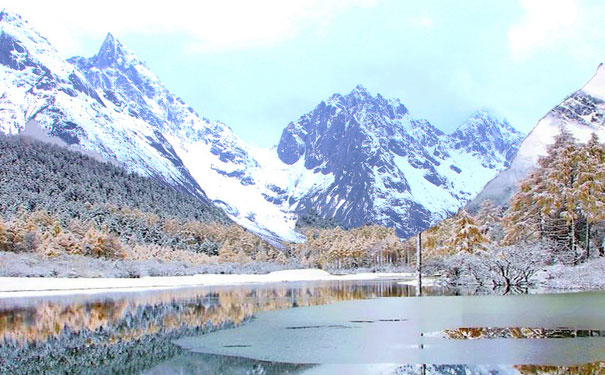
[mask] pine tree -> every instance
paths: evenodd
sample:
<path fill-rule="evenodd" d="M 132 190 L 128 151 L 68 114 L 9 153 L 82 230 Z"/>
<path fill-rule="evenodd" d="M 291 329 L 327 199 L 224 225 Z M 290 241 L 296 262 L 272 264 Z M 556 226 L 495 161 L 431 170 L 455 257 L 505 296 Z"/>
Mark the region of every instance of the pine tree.
<path fill-rule="evenodd" d="M 13 244 L 12 246 L 13 241 L 11 233 L 9 230 L 8 226 L 0 219 L 0 251 L 11 251 Z"/>
<path fill-rule="evenodd" d="M 534 198 L 537 193 L 540 176 L 539 172 L 536 170 L 531 172 L 525 180 L 521 182 L 516 193 L 511 199 L 509 203 L 509 207 L 503 219 L 503 223 L 505 230 L 505 236 L 503 240 L 503 245 L 510 245 L 518 243 L 529 242 L 542 237 L 543 222 L 540 208 Z"/>
<path fill-rule="evenodd" d="M 475 221 L 466 211 L 462 210 L 457 216 L 453 224 L 453 237 L 449 243 L 452 248 L 457 252 L 473 253 L 477 250 L 482 249 L 488 241 L 483 235 L 479 227 Z"/>
<path fill-rule="evenodd" d="M 578 203 L 574 188 L 578 177 L 578 162 L 579 156 L 578 147 L 574 138 L 566 129 L 562 129 L 559 135 L 555 138 L 555 142 L 549 151 L 548 157 L 541 160 L 540 165 L 544 173 L 540 185 L 541 194 L 537 195 L 537 202 L 545 216 L 551 217 L 553 236 L 559 236 L 567 230 L 566 236 L 569 250 L 574 254 L 576 250 L 576 225 L 579 218 Z"/>
<path fill-rule="evenodd" d="M 585 228 L 584 237 L 585 241 L 586 257 L 590 257 L 590 235 L 591 225 L 605 220 L 605 146 L 599 142 L 598 138 L 594 132 L 589 141 L 578 149 L 578 176 L 574 183 L 574 190 L 579 208 L 585 220 Z"/>
<path fill-rule="evenodd" d="M 501 209 L 495 205 L 492 201 L 488 199 L 482 202 L 479 211 L 476 216 L 476 219 L 479 226 L 483 235 L 484 235 L 492 241 L 494 241 L 501 223 L 502 219 Z"/>
<path fill-rule="evenodd" d="M 523 240 L 541 238 L 548 239 L 558 244 L 559 251 L 564 259 L 571 257 L 576 264 L 581 257 L 578 247 L 578 240 L 584 238 L 584 245 L 588 256 L 590 240 L 590 226 L 605 220 L 605 151 L 595 134 L 585 145 L 578 145 L 572 135 L 563 128 L 556 137 L 553 145 L 549 146 L 547 155 L 539 159 L 538 165 L 521 184 L 519 190 L 511 199 L 509 208 L 506 213 L 504 223 L 506 229 L 505 244 L 513 244 Z M 582 233 L 577 233 L 584 225 Z"/>
<path fill-rule="evenodd" d="M 546 237 L 565 244 L 570 247 L 574 247 L 573 241 L 570 242 L 570 235 L 577 219 L 576 202 L 573 192 L 573 184 L 577 170 L 577 157 L 575 141 L 570 133 L 562 128 L 560 134 L 555 137 L 555 141 L 548 149 L 547 155 L 539 159 L 537 168 L 532 171 L 521 183 L 517 192 L 511 199 L 510 206 L 505 215 L 504 224 L 506 231 L 504 243 L 509 244 L 524 242 Z"/>

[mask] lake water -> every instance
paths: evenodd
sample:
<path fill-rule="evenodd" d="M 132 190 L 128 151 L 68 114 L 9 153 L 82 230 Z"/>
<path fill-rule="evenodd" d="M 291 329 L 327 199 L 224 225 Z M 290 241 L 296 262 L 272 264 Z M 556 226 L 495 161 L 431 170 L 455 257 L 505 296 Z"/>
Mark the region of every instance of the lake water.
<path fill-rule="evenodd" d="M 389 281 L 360 282 L 319 282 L 212 288 L 194 288 L 163 290 L 151 292 L 9 299 L 0 299 L 0 374 L 152 374 L 156 375 L 231 374 L 466 374 L 605 374 L 605 292 L 546 295 L 493 296 L 448 296 L 452 291 L 431 288 L 423 289 L 425 297 L 416 298 L 414 288 Z"/>

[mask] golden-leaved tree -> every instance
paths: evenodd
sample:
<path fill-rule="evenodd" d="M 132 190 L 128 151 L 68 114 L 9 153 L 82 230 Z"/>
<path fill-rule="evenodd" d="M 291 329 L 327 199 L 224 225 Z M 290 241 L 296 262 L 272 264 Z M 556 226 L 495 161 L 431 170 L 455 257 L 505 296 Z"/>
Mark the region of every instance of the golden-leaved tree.
<path fill-rule="evenodd" d="M 574 190 L 578 203 L 578 207 L 584 218 L 586 223 L 584 236 L 585 240 L 586 256 L 590 255 L 591 226 L 596 223 L 605 221 L 605 146 L 599 142 L 598 137 L 593 133 L 589 141 L 582 147 L 578 151 L 578 174 L 574 184 Z"/>
<path fill-rule="evenodd" d="M 561 129 L 553 144 L 548 147 L 546 156 L 540 158 L 537 166 L 521 183 L 518 191 L 511 199 L 509 208 L 504 218 L 505 233 L 504 244 L 528 242 L 541 238 L 552 240 L 573 257 L 575 262 L 579 260 L 578 241 L 579 235 L 577 229 L 583 224 L 586 232 L 585 244 L 587 248 L 590 241 L 590 225 L 605 220 L 605 186 L 603 181 L 605 177 L 605 148 L 594 134 L 585 145 L 580 145 L 567 130 Z"/>
<path fill-rule="evenodd" d="M 452 237 L 448 243 L 456 253 L 460 252 L 473 253 L 484 248 L 488 241 L 486 237 L 482 233 L 474 218 L 465 211 L 461 210 L 454 221 L 452 227 Z"/>

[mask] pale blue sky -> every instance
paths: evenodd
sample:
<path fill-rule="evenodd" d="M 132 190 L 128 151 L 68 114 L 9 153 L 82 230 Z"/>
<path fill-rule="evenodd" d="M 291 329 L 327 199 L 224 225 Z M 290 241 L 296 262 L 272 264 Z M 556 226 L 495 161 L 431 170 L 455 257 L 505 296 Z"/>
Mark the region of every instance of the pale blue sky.
<path fill-rule="evenodd" d="M 19 12 L 52 41 L 66 57 L 76 54 L 87 56 L 95 55 L 108 30 L 139 56 L 160 77 L 170 90 L 195 108 L 204 117 L 225 122 L 244 140 L 255 146 L 269 146 L 277 143 L 284 127 L 336 92 L 346 93 L 361 83 L 373 94 L 400 98 L 415 117 L 426 118 L 445 131 L 451 131 L 476 109 L 487 108 L 508 119 L 520 130 L 528 132 L 540 117 L 588 80 L 605 57 L 605 2 L 600 0 L 442 0 L 414 1 L 392 0 L 312 0 L 202 1 L 193 7 L 186 0 L 131 2 L 109 0 L 90 10 L 90 3 L 72 0 L 39 3 L 35 1 L 9 0 L 6 8 Z"/>

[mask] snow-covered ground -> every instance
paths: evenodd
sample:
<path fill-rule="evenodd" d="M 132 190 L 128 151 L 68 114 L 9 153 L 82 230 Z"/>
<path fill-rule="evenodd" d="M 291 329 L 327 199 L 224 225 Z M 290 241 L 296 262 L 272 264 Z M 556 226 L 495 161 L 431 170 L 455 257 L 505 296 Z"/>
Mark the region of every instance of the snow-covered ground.
<path fill-rule="evenodd" d="M 570 266 L 556 265 L 548 267 L 537 275 L 539 285 L 549 291 L 575 291 L 598 290 L 605 290 L 605 258 L 599 257 L 576 266 Z"/>
<path fill-rule="evenodd" d="M 135 278 L 38 278 L 0 277 L 0 298 L 7 298 L 49 295 L 61 295 L 81 293 L 132 292 L 152 289 L 200 286 L 219 286 L 289 282 L 318 281 L 331 281 L 396 280 L 408 280 L 414 277 L 412 273 L 363 273 L 343 275 L 333 275 L 325 271 L 317 269 L 301 269 L 278 271 L 262 275 L 254 274 L 202 274 L 190 276 L 149 277 Z"/>

